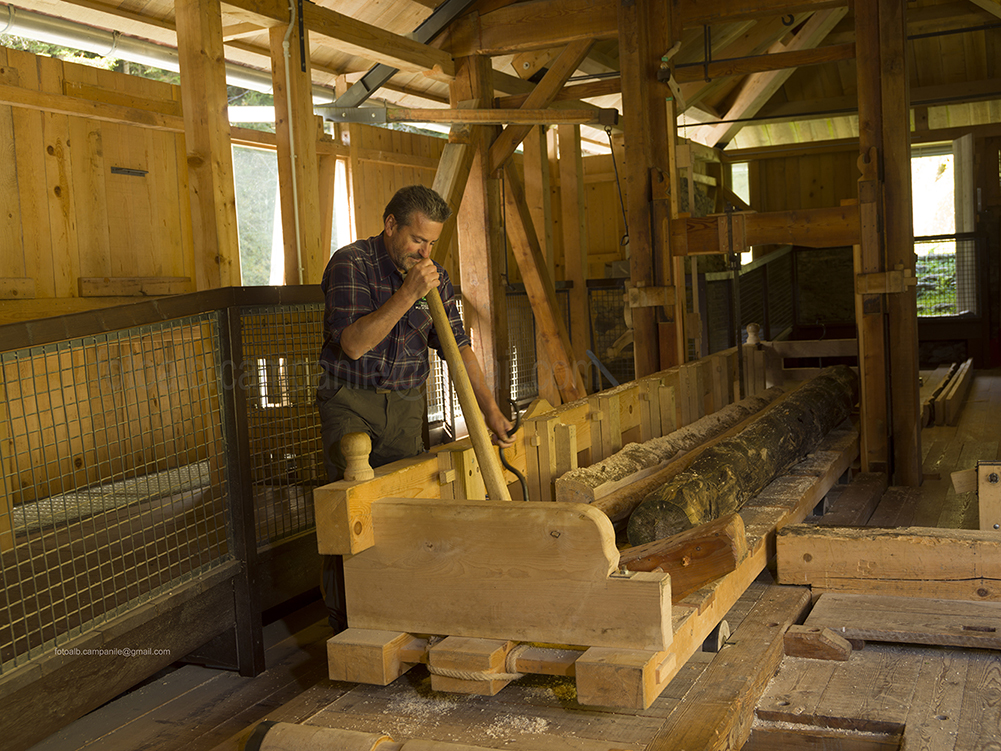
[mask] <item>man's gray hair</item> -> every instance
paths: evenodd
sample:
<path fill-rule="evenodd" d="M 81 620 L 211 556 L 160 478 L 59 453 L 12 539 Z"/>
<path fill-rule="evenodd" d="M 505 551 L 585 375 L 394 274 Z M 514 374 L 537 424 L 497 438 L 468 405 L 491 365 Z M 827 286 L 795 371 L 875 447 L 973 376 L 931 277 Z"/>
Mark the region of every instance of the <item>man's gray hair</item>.
<path fill-rule="evenodd" d="M 421 213 L 430 221 L 440 223 L 447 221 L 451 214 L 451 209 L 442 197 L 433 189 L 420 185 L 410 185 L 402 188 L 396 192 L 384 210 L 384 221 L 391 213 L 399 225 L 403 226 L 410 225 L 413 213 Z"/>

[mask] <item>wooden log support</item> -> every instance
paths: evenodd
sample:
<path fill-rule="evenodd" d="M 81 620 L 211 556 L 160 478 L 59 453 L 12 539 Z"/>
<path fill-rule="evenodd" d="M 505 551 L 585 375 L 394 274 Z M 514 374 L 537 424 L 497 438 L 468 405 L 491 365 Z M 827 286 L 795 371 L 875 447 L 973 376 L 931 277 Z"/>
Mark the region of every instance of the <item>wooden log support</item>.
<path fill-rule="evenodd" d="M 634 649 L 616 649 L 591 647 L 576 662 L 576 685 L 578 701 L 583 705 L 627 707 L 641 709 L 648 708 L 660 694 L 677 671 L 677 657 L 673 652 L 661 651 L 653 652 Z"/>
<path fill-rule="evenodd" d="M 778 582 L 782 584 L 811 585 L 815 591 L 902 596 L 982 602 L 1001 602 L 1001 540 L 995 531 L 922 528 L 916 527 L 896 529 L 788 526 L 777 537 Z"/>
<path fill-rule="evenodd" d="M 372 524 L 377 531 L 375 545 L 345 560 L 345 580 L 350 627 L 414 633 L 662 651 L 671 643 L 671 609 L 670 576 L 662 573 L 618 573 L 619 558 L 610 521 L 598 510 L 578 504 L 524 503 L 513 509 L 507 503 L 492 501 L 441 501 L 422 499 L 382 499 L 371 504 Z"/>
<path fill-rule="evenodd" d="M 459 693 L 493 696 L 517 677 L 514 664 L 507 664 L 517 643 L 509 640 L 499 640 L 468 638 L 450 636 L 430 648 L 428 666 L 431 676 L 432 690 Z"/>
<path fill-rule="evenodd" d="M 835 366 L 800 389 L 740 434 L 704 452 L 689 469 L 646 497 L 629 519 L 629 539 L 635 545 L 675 534 L 683 530 L 736 510 L 788 466 L 816 446 L 828 432 L 848 417 L 857 397 L 857 377 L 847 366 Z"/>
<path fill-rule="evenodd" d="M 748 552 L 747 540 L 743 521 L 739 515 L 734 514 L 686 531 L 672 537 L 625 549 L 620 554 L 620 567 L 632 571 L 663 571 L 672 575 L 672 601 L 679 601 L 688 595 L 736 569 Z"/>
<path fill-rule="evenodd" d="M 350 628 L 331 637 L 327 642 L 328 675 L 331 679 L 384 686 L 395 680 L 421 661 L 428 648 L 426 639 L 406 633 Z"/>
<path fill-rule="evenodd" d="M 837 634 L 829 628 L 812 625 L 794 625 L 789 627 L 784 636 L 784 652 L 786 656 L 801 658 L 840 661 L 848 661 L 852 651 L 852 644 L 845 638 Z"/>

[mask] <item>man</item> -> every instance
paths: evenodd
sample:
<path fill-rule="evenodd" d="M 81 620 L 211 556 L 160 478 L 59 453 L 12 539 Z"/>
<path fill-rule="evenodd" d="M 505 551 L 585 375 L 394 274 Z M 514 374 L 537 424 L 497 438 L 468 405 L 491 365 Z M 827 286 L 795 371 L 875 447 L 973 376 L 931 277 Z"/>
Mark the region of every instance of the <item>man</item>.
<path fill-rule="evenodd" d="M 333 253 L 320 283 L 325 295 L 324 341 L 320 362 L 323 371 L 317 392 L 325 463 L 329 480 L 341 479 L 345 464 L 338 442 L 347 433 L 366 432 L 372 439 L 370 462 L 373 467 L 422 453 L 425 406 L 421 388 L 430 373 L 428 347 L 443 352 L 424 297 L 438 287 L 477 401 L 497 445 L 511 446 L 508 432 L 512 426 L 496 404 L 465 334 L 447 272 L 429 256 L 451 212 L 447 204 L 434 190 L 416 184 L 398 190 L 384 210 L 384 231 L 378 236 L 358 241 Z M 346 627 L 342 566 L 340 556 L 324 557 L 324 594 L 335 633 Z"/>

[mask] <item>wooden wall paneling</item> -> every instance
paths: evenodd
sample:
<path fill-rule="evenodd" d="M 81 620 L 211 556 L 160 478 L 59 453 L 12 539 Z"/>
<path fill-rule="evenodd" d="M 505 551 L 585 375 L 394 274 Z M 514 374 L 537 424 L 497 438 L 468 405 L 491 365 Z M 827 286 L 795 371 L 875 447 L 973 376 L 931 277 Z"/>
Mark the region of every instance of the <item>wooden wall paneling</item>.
<path fill-rule="evenodd" d="M 22 225 L 14 133 L 13 107 L 0 105 L 0 245 L 5 251 L 0 258 L 0 277 L 11 278 L 26 278 L 24 251 L 21 234 Z M 0 82 L 6 85 L 17 85 L 19 77 L 17 69 L 7 63 L 7 49 L 0 46 Z"/>
<path fill-rule="evenodd" d="M 46 175 L 44 128 L 45 119 L 43 113 L 23 108 L 12 108 L 12 115 L 16 156 L 18 189 L 22 223 L 21 228 L 25 267 L 24 276 L 36 279 L 36 297 L 53 297 L 55 292 L 53 272 Z M 20 86 L 30 90 L 38 90 L 39 84 L 36 57 L 24 51 L 8 50 L 8 63 L 18 70 Z"/>
<path fill-rule="evenodd" d="M 219 0 L 176 0 L 175 11 L 181 76 L 189 188 L 191 199 L 197 289 L 216 288 L 240 283 L 239 248 L 236 220 L 235 193 L 226 99 L 226 90 Z"/>
<path fill-rule="evenodd" d="M 105 180 L 103 136 L 104 123 L 81 117 L 72 117 L 69 124 L 70 130 L 69 135 L 72 146 L 70 150 L 72 179 L 74 188 L 79 265 L 79 275 L 83 277 L 111 276 L 110 261 L 110 242 Z M 88 66 L 76 65 L 65 65 L 64 70 L 64 83 L 99 86 L 97 70 Z"/>

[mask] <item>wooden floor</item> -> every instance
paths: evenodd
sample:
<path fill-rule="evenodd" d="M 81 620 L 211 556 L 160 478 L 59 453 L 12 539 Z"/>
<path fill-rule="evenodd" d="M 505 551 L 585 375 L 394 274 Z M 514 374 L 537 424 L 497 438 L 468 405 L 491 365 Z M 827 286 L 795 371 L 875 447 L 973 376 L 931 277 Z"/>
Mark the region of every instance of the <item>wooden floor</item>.
<path fill-rule="evenodd" d="M 594 751 L 612 748 L 640 751 L 653 745 L 664 747 L 658 732 L 716 657 L 712 652 L 697 652 L 654 704 L 645 712 L 582 707 L 576 703 L 573 679 L 531 676 L 511 684 L 495 697 L 460 696 L 431 692 L 429 674 L 420 666 L 386 688 L 333 682 L 325 678 L 325 641 L 329 634 L 321 604 L 316 602 L 265 628 L 268 671 L 254 680 L 198 666 L 186 665 L 112 702 L 37 745 L 34 751 L 169 749 L 236 751 L 252 726 L 262 719 L 319 724 L 368 732 L 381 731 L 395 739 L 428 738 L 523 751 Z M 860 673 L 839 674 L 828 664 L 829 680 L 858 695 L 854 700 L 877 740 L 858 748 L 897 748 L 893 733 L 907 720 L 906 706 L 927 693 L 941 706 L 932 717 L 933 742 L 916 747 L 941 750 L 955 745 L 936 745 L 939 730 L 953 728 L 942 716 L 978 718 L 983 722 L 969 738 L 1000 738 L 997 695 L 1001 667 L 995 653 L 968 653 L 976 664 L 960 665 L 959 650 L 926 649 L 897 647 L 868 648 L 859 654 Z M 978 459 L 997 459 L 1001 429 L 1001 370 L 977 373 L 957 427 L 927 427 L 922 434 L 925 482 L 917 502 L 876 511 L 900 525 L 976 528 L 976 496 L 956 494 L 951 488 L 950 471 L 972 467 Z M 727 619 L 734 632 L 731 641 L 740 642 L 743 618 L 769 588 L 767 570 L 739 601 Z M 790 690 L 780 674 L 760 703 L 785 701 Z M 878 725 L 880 709 L 895 701 L 898 707 L 886 726 Z M 793 748 L 773 743 L 759 732 L 757 748 Z M 932 674 L 931 661 L 945 670 L 938 679 Z M 993 714 L 976 707 L 994 707 Z"/>

